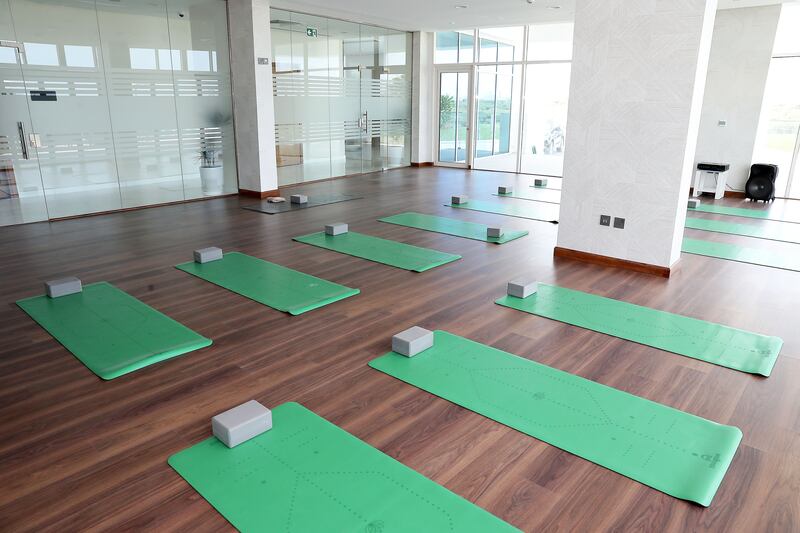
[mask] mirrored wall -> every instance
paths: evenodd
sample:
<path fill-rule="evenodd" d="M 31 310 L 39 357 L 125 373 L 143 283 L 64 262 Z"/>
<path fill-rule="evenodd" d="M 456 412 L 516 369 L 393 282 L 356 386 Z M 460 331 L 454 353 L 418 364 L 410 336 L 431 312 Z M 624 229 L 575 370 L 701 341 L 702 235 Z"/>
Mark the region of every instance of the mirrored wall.
<path fill-rule="evenodd" d="M 281 10 L 271 9 L 271 26 L 278 182 L 279 186 L 334 177 L 378 171 L 410 164 L 411 78 L 411 33 Z"/>
<path fill-rule="evenodd" d="M 77 0 L 0 0 L 0 85 L 0 226 L 233 193 L 237 190 L 232 123 L 226 3 L 218 0 L 167 0 L 92 2 Z"/>

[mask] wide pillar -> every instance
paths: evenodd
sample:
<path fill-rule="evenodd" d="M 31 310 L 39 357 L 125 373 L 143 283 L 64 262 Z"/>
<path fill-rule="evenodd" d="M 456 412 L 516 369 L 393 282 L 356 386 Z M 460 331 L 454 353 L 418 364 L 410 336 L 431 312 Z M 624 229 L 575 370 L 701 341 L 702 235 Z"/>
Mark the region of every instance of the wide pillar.
<path fill-rule="evenodd" d="M 576 0 L 574 41 L 558 245 L 554 254 L 667 275 L 679 259 L 700 116 L 717 0 L 688 0 L 680 2 L 661 0 Z M 613 217 L 625 218 L 624 230 L 613 227 Z M 612 226 L 600 225 L 601 214 L 612 216 Z"/>
<path fill-rule="evenodd" d="M 228 6 L 234 118 L 236 141 L 237 165 L 240 194 L 264 197 L 277 194 L 278 187 L 275 142 L 275 126 L 272 81 L 271 35 L 270 26 L 270 3 L 266 0 L 228 0 Z"/>

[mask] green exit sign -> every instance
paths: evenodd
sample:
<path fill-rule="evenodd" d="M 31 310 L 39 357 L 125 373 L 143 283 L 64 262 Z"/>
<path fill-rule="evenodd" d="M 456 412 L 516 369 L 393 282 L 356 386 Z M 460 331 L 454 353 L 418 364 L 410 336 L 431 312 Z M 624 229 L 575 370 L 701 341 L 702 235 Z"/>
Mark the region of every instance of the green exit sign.
<path fill-rule="evenodd" d="M 318 35 L 318 30 L 317 28 L 307 27 L 306 32 L 307 36 L 310 37 L 317 37 Z"/>

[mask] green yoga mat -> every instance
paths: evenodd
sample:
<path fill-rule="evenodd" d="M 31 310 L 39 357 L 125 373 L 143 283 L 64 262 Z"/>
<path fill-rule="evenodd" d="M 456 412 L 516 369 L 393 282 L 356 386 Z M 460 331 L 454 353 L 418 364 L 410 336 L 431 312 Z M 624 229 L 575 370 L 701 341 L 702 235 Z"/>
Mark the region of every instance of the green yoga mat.
<path fill-rule="evenodd" d="M 533 206 L 529 205 L 523 206 L 477 200 L 470 200 L 465 204 L 445 204 L 446 206 L 456 208 L 498 214 L 520 218 L 553 223 L 557 223 L 558 213 L 558 208 L 555 206 Z"/>
<path fill-rule="evenodd" d="M 106 282 L 101 282 L 83 286 L 83 292 L 56 298 L 39 296 L 16 301 L 17 305 L 48 332 L 88 368 L 102 379 L 110 380 L 158 362 L 211 345 L 211 340 L 203 337 L 123 291 Z"/>
<path fill-rule="evenodd" d="M 527 235 L 529 231 L 507 231 L 499 238 L 487 237 L 488 226 L 481 224 L 414 212 L 407 212 L 379 219 L 380 221 L 403 226 L 461 237 L 498 244 L 502 244 Z"/>
<path fill-rule="evenodd" d="M 343 299 L 359 294 L 360 290 L 347 287 L 241 253 L 233 252 L 224 254 L 223 259 L 202 264 L 191 262 L 176 265 L 177 268 L 253 300 L 278 310 L 298 315 Z"/>
<path fill-rule="evenodd" d="M 773 216 L 766 210 L 758 208 L 740 208 L 727 206 L 708 204 L 701 204 L 696 208 L 688 208 L 689 212 L 694 211 L 731 216 L 735 216 L 760 219 L 786 222 L 796 224 L 800 224 L 800 220 L 783 219 L 777 216 Z"/>
<path fill-rule="evenodd" d="M 293 240 L 345 254 L 403 269 L 418 272 L 422 272 L 458 260 L 462 256 L 425 248 L 349 231 L 343 235 L 331 236 L 322 232 L 296 237 Z"/>
<path fill-rule="evenodd" d="M 296 403 L 285 403 L 272 410 L 274 428 L 230 450 L 213 436 L 170 457 L 168 463 L 237 529 L 243 532 L 354 532 L 377 533 L 404 532 L 510 532 L 518 530 L 374 448 Z"/>
<path fill-rule="evenodd" d="M 686 253 L 717 258 L 756 265 L 795 271 L 800 271 L 800 255 L 796 254 L 775 253 L 770 251 L 752 248 L 748 248 L 726 243 L 714 242 L 696 239 L 684 238 L 682 242 L 682 251 Z"/>
<path fill-rule="evenodd" d="M 539 188 L 530 191 L 524 190 L 507 194 L 492 193 L 494 196 L 512 198 L 551 204 L 560 204 L 560 199 L 561 195 L 560 190 L 556 190 Z"/>
<path fill-rule="evenodd" d="M 758 238 L 798 244 L 800 244 L 800 227 L 796 226 L 772 227 L 761 227 L 749 224 L 732 223 L 719 220 L 687 217 L 685 228 Z"/>
<path fill-rule="evenodd" d="M 497 304 L 652 347 L 745 372 L 769 376 L 784 342 L 780 338 L 762 335 L 681 315 L 675 314 L 570 289 L 539 283 L 537 293 L 523 299 L 507 295 L 497 300 Z"/>
<path fill-rule="evenodd" d="M 552 445 L 673 496 L 708 506 L 721 482 L 743 435 L 738 428 L 719 424 L 446 332 L 436 331 L 434 346 L 410 359 L 393 352 L 369 362 L 371 367 Z"/>

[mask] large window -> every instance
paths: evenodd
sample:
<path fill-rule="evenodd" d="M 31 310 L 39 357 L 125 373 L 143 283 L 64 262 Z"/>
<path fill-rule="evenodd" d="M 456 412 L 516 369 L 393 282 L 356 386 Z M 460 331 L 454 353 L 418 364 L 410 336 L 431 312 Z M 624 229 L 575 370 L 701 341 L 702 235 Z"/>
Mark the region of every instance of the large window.
<path fill-rule="evenodd" d="M 572 45 L 572 23 L 550 23 L 526 26 L 495 28 L 481 28 L 473 31 L 443 32 L 436 33 L 434 61 L 442 71 L 449 65 L 472 63 L 475 69 L 474 106 L 471 164 L 476 169 L 520 172 L 561 177 L 566 136 L 566 124 Z M 440 147 L 440 155 L 454 153 L 450 147 Z M 466 144 L 455 138 L 456 145 Z"/>
<path fill-rule="evenodd" d="M 800 24 L 800 5 L 784 5 L 781 12 L 767 80 L 753 156 L 753 163 L 777 164 L 779 170 L 776 185 L 776 194 L 782 196 L 800 198 L 800 120 L 800 33 L 796 32 Z"/>

